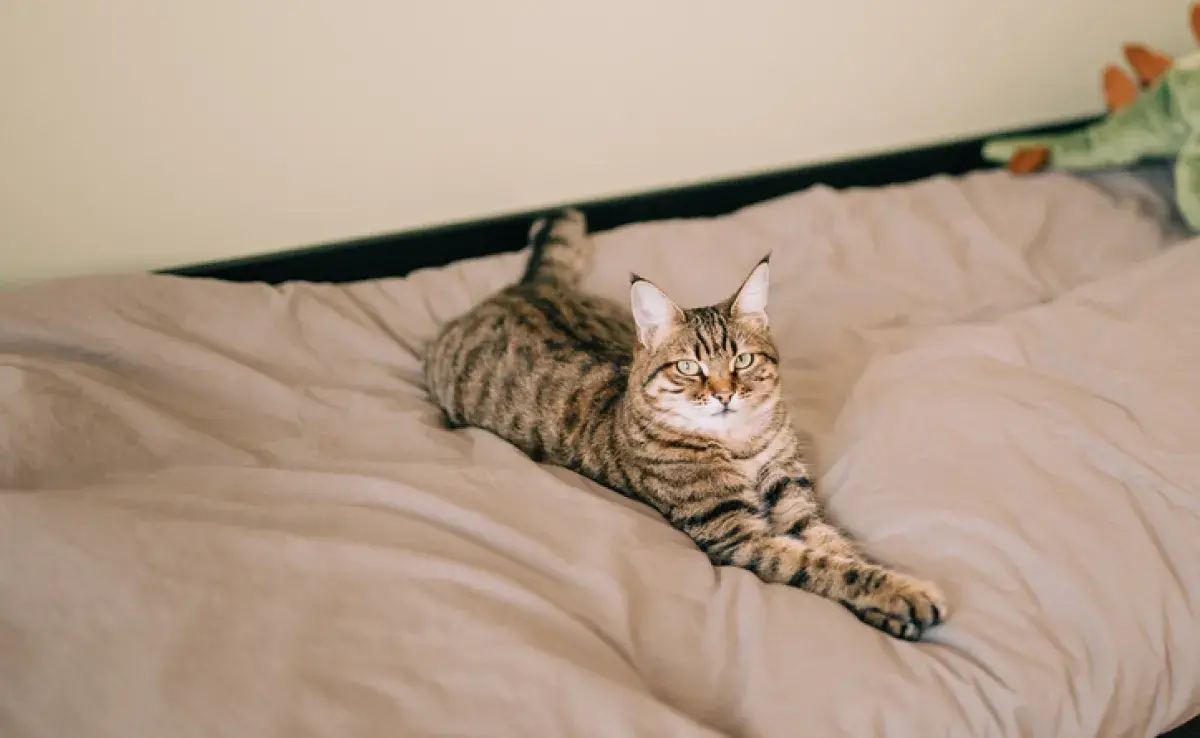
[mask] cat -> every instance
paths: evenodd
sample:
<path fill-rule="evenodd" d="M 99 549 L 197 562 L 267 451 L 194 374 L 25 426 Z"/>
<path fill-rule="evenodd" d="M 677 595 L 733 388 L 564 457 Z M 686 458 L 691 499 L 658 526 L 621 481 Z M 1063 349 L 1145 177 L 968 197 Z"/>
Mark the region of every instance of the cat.
<path fill-rule="evenodd" d="M 535 222 L 530 232 L 531 255 L 522 278 L 445 325 L 425 353 L 425 376 L 430 395 L 451 428 L 477 427 L 494 433 L 536 461 L 562 466 L 654 508 L 672 525 L 690 537 L 714 565 L 743 567 L 767 583 L 782 583 L 838 602 L 867 624 L 903 640 L 917 641 L 947 616 L 947 605 L 938 586 L 868 560 L 848 536 L 825 519 L 782 394 L 778 351 L 772 339 L 767 314 L 769 255 L 757 264 L 732 296 L 715 305 L 682 309 L 649 280 L 631 274 L 630 309 L 579 289 L 595 252 L 584 214 L 571 208 Z"/>

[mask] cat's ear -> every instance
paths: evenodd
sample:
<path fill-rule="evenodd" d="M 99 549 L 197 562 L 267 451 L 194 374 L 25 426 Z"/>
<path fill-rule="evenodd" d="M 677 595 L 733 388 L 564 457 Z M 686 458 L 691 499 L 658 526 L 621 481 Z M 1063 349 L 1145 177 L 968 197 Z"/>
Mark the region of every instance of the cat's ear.
<path fill-rule="evenodd" d="M 635 274 L 631 274 L 630 298 L 633 316 L 636 324 L 639 341 L 648 348 L 652 348 L 659 344 L 683 318 L 683 312 L 666 294 L 650 282 Z"/>
<path fill-rule="evenodd" d="M 768 324 L 768 320 L 766 311 L 768 298 L 770 275 L 769 264 L 770 255 L 768 254 L 756 265 L 732 299 L 730 306 L 731 315 L 736 318 L 760 323 L 764 327 Z"/>

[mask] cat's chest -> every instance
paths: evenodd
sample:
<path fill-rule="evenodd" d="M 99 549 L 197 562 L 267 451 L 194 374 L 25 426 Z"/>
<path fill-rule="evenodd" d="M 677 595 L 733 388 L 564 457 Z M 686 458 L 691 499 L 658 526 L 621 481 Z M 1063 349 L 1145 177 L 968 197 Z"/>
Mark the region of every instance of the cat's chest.
<path fill-rule="evenodd" d="M 733 464 L 738 471 L 750 484 L 758 480 L 763 469 L 781 459 L 786 458 L 790 440 L 785 433 L 777 433 L 769 443 L 751 455 L 733 459 Z"/>
<path fill-rule="evenodd" d="M 746 479 L 748 483 L 752 483 L 759 478 L 760 473 L 766 465 L 768 458 L 765 454 L 761 454 L 748 458 L 734 460 L 734 465 L 740 475 Z"/>

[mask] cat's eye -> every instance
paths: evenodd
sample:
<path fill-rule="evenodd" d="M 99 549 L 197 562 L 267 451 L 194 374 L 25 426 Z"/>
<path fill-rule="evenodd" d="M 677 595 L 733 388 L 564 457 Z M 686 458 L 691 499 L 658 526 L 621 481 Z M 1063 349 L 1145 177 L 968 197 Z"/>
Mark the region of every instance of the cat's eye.
<path fill-rule="evenodd" d="M 747 352 L 737 355 L 734 361 L 734 365 L 735 369 L 744 369 L 749 367 L 754 362 L 755 354 Z"/>
<path fill-rule="evenodd" d="M 689 360 L 683 360 L 676 362 L 676 369 L 682 374 L 686 376 L 697 376 L 700 372 L 700 366 L 697 362 Z"/>

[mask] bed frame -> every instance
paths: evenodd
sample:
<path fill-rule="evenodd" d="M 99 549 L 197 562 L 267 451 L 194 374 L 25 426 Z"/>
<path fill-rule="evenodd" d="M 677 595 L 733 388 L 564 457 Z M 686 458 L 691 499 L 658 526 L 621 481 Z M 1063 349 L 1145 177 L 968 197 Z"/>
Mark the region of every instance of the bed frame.
<path fill-rule="evenodd" d="M 989 136 L 962 140 L 927 147 L 648 192 L 617 198 L 572 204 L 587 213 L 590 230 L 603 231 L 631 223 L 674 218 L 715 217 L 743 207 L 820 184 L 835 188 L 874 187 L 902 183 L 937 175 L 956 175 L 993 167 L 979 155 L 983 141 Z M 167 274 L 245 282 L 277 283 L 299 281 L 338 283 L 385 277 L 399 277 L 421 268 L 441 266 L 457 260 L 519 250 L 524 246 L 528 227 L 541 210 L 431 228 L 163 270 Z M 1019 131 L 1006 132 L 1002 135 L 1055 132 L 1073 129 L 1097 120 L 1091 117 Z"/>
<path fill-rule="evenodd" d="M 820 184 L 834 188 L 875 187 L 897 184 L 939 175 L 952 176 L 994 167 L 980 157 L 982 142 L 999 134 L 984 136 L 915 149 L 648 192 L 623 197 L 573 204 L 586 212 L 591 230 L 602 231 L 632 223 L 673 218 L 716 217 L 740 208 Z M 282 283 L 292 281 L 339 283 L 386 277 L 402 277 L 418 269 L 441 266 L 462 259 L 520 250 L 525 244 L 527 230 L 532 220 L 545 211 L 530 211 L 462 223 L 163 270 L 164 274 L 242 282 Z M 1001 135 L 1045 133 L 1071 130 L 1096 121 L 1091 117 L 1018 131 L 1007 131 Z M 1199 717 L 1159 738 L 1200 738 Z"/>

